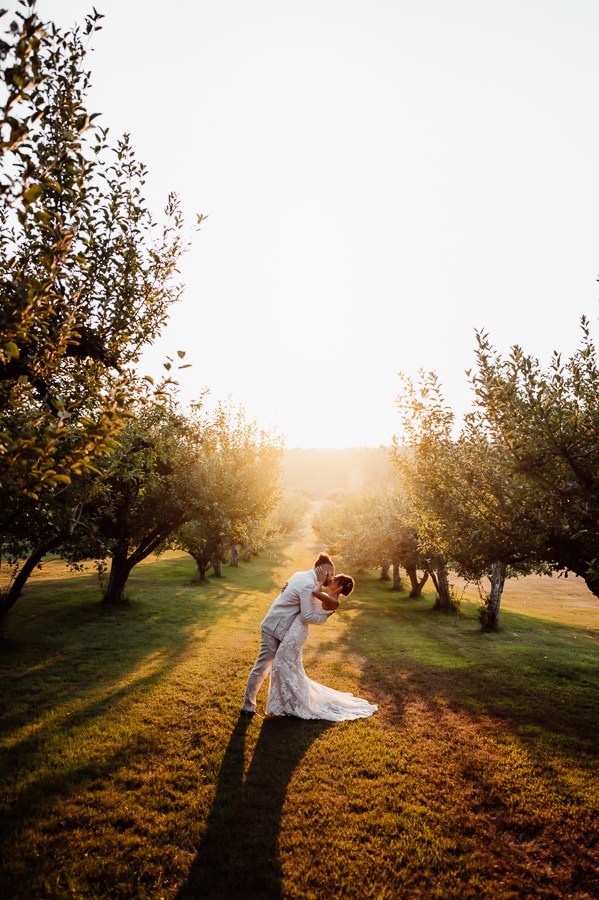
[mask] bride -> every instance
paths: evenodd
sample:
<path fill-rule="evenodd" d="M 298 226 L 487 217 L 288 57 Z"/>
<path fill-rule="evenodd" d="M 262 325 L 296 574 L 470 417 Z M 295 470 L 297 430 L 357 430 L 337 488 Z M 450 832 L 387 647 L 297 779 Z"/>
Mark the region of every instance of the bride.
<path fill-rule="evenodd" d="M 338 691 L 320 684 L 308 678 L 303 667 L 302 649 L 310 631 L 298 615 L 279 646 L 272 666 L 266 712 L 266 716 L 293 716 L 305 719 L 321 719 L 331 721 L 340 721 L 368 717 L 379 708 L 349 693 Z M 355 584 L 351 576 L 338 574 L 332 580 L 328 593 L 318 591 L 313 593 L 314 602 L 326 610 L 336 609 L 339 605 L 339 596 L 349 596 Z"/>

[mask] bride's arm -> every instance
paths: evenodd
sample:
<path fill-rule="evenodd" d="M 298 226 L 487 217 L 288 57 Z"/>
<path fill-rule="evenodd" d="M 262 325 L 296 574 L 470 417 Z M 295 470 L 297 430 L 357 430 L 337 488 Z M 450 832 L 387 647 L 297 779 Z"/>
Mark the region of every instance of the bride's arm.
<path fill-rule="evenodd" d="M 339 607 L 340 603 L 338 597 L 329 594 L 323 591 L 313 591 L 311 595 L 321 601 L 324 610 L 335 611 Z"/>

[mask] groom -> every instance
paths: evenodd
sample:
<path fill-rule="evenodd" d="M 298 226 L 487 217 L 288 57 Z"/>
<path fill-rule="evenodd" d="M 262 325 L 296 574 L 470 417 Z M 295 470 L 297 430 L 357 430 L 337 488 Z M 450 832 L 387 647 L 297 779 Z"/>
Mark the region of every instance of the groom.
<path fill-rule="evenodd" d="M 261 625 L 261 644 L 258 658 L 248 678 L 241 714 L 247 716 L 255 716 L 257 692 L 269 673 L 279 645 L 297 616 L 306 624 L 324 624 L 334 611 L 323 612 L 317 611 L 313 602 L 312 592 L 330 584 L 335 571 L 334 564 L 328 555 L 321 553 L 315 562 L 312 570 L 295 573 L 284 586 L 281 593 L 271 606 Z"/>

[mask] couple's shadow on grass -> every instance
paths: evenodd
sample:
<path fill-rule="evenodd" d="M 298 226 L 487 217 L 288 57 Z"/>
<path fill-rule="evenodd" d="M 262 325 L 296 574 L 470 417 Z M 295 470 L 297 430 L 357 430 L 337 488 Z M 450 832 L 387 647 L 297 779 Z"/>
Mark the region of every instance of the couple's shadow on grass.
<path fill-rule="evenodd" d="M 311 744 L 334 723 L 323 721 L 304 721 L 292 717 L 258 720 L 240 716 L 234 728 L 223 758 L 216 791 L 204 836 L 186 881 L 177 895 L 177 900 L 205 900 L 240 897 L 267 900 L 282 897 L 281 872 L 278 853 L 278 841 L 283 807 L 292 775 Z M 247 730 L 260 728 L 249 766 L 244 777 Z"/>

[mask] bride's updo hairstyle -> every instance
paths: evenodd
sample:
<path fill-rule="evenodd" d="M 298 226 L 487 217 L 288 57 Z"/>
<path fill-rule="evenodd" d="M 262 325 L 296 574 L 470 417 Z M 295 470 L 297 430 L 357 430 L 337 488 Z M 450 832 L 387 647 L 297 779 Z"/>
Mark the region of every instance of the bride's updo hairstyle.
<path fill-rule="evenodd" d="M 338 574 L 333 577 L 333 581 L 337 583 L 342 585 L 341 592 L 340 590 L 341 595 L 348 597 L 354 589 L 354 579 L 350 576 L 343 574 Z"/>

